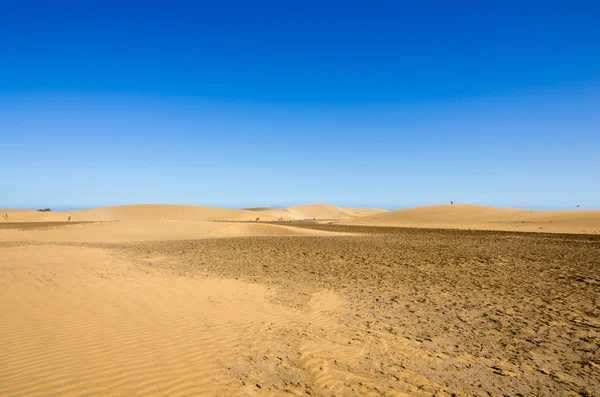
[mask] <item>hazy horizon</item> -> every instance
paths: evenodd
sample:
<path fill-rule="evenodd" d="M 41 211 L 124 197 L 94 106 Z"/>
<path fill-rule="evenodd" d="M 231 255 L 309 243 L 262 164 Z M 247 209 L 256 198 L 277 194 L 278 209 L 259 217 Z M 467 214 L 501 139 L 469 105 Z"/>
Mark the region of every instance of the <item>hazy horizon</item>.
<path fill-rule="evenodd" d="M 233 209 L 264 208 L 270 208 L 279 209 L 302 205 L 322 204 L 340 207 L 345 207 L 332 203 L 298 203 L 287 205 L 260 205 L 238 206 L 228 206 L 201 204 L 184 204 L 162 203 L 126 203 L 124 204 L 118 204 L 82 206 L 45 206 L 47 205 L 36 206 L 0 205 L 0 208 L 23 210 L 35 210 L 49 208 L 54 212 L 63 212 L 76 211 L 97 208 L 119 206 L 142 205 L 171 205 L 194 206 L 211 207 Z M 587 208 L 574 206 L 569 208 L 543 207 L 529 207 L 511 206 L 509 205 L 504 207 L 496 207 L 499 208 L 516 208 L 534 211 L 550 211 L 573 210 L 598 210 L 598 208 Z M 451 203 L 430 203 L 423 205 L 407 205 L 394 207 L 390 207 L 369 205 L 357 205 L 350 208 L 377 208 L 391 211 L 426 206 L 432 206 L 449 204 Z M 485 206 L 484 204 L 468 203 L 455 203 L 453 204 L 463 204 Z"/>

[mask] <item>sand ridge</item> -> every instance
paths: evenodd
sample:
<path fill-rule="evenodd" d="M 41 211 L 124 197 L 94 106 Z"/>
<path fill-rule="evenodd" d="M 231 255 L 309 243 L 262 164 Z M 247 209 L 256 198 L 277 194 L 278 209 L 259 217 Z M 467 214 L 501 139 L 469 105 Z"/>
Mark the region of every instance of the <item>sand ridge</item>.
<path fill-rule="evenodd" d="M 327 205 L 317 204 L 313 204 L 311 205 L 306 205 L 291 207 L 285 209 L 297 219 L 310 219 L 314 218 L 319 219 L 351 219 L 378 213 L 384 213 L 388 211 L 380 209 L 358 208 L 344 208 Z"/>
<path fill-rule="evenodd" d="M 231 209 L 215 207 L 157 204 L 141 204 L 137 205 L 115 206 L 63 212 L 41 212 L 33 210 L 5 210 L 9 215 L 9 220 L 22 222 L 29 221 L 60 221 L 65 220 L 70 216 L 73 221 L 125 221 L 170 220 L 193 221 L 254 221 L 258 218 L 263 221 L 275 221 L 281 218 L 286 221 L 290 221 L 306 219 L 347 219 L 387 211 L 380 209 L 362 209 L 344 208 L 327 205 L 317 204 L 286 208 Z"/>
<path fill-rule="evenodd" d="M 7 210 L 10 222 L 47 222 L 66 221 L 70 215 L 72 221 L 174 221 L 219 222 L 252 222 L 257 220 L 261 222 L 313 220 L 332 221 L 353 225 L 466 229 L 564 233 L 574 233 L 595 234 L 600 233 L 600 210 L 535 211 L 511 208 L 500 208 L 460 204 L 419 207 L 390 211 L 379 209 L 357 208 L 342 208 L 329 205 L 315 204 L 276 209 L 272 208 L 232 209 L 213 207 L 149 204 L 98 208 L 68 212 L 41 212 L 29 210 Z M 199 235 L 191 233 L 189 239 Z"/>
<path fill-rule="evenodd" d="M 596 210 L 537 211 L 509 208 L 500 208 L 460 204 L 448 205 L 428 206 L 404 209 L 386 212 L 343 221 L 343 223 L 355 225 L 374 226 L 445 228 L 539 232 L 574 233 L 595 234 L 600 233 L 600 211 Z"/>

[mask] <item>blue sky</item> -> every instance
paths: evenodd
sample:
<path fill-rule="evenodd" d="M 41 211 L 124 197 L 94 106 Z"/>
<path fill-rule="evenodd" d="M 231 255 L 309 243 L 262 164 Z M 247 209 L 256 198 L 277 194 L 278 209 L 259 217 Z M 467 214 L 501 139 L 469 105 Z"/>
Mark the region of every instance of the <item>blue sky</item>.
<path fill-rule="evenodd" d="M 71 208 L 140 203 L 166 203 L 228 206 L 284 206 L 316 202 L 347 206 L 372 206 L 390 208 L 456 202 L 541 209 L 600 208 L 600 23 L 600 7 L 592 2 L 504 2 L 495 5 L 482 2 L 326 2 L 58 2 L 2 2 L 0 17 L 0 207 L 34 207 Z"/>

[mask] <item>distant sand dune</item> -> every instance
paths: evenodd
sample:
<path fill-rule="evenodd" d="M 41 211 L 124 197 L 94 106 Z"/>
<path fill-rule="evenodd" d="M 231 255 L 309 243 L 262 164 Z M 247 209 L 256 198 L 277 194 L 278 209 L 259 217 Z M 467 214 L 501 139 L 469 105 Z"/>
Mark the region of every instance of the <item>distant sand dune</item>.
<path fill-rule="evenodd" d="M 7 210 L 11 221 L 23 222 L 42 221 L 64 221 L 69 216 L 75 221 L 113 221 L 170 220 L 193 221 L 254 221 L 258 217 L 262 221 L 275 221 L 283 217 L 285 221 L 317 218 L 322 219 L 346 219 L 386 211 L 377 209 L 361 209 L 343 208 L 326 205 L 310 205 L 280 209 L 268 208 L 253 208 L 244 210 L 213 207 L 153 204 L 145 204 L 141 205 L 113 206 L 67 212 L 40 212 L 33 210 Z"/>
<path fill-rule="evenodd" d="M 577 233 L 600 233 L 600 211 L 588 210 L 553 211 L 533 211 L 520 209 L 498 208 L 462 204 L 420 207 L 391 211 L 376 209 L 347 208 L 318 204 L 314 204 L 279 209 L 275 208 L 254 208 L 242 210 L 212 207 L 171 205 L 138 205 L 106 207 L 68 212 L 40 212 L 32 210 L 7 210 L 11 222 L 41 222 L 66 221 L 69 215 L 73 221 L 121 221 L 119 228 L 123 228 L 122 234 L 134 229 L 153 227 L 160 224 L 141 223 L 137 225 L 131 222 L 169 221 L 188 222 L 202 222 L 202 224 L 184 223 L 175 227 L 174 223 L 161 224 L 162 230 L 146 231 L 147 235 L 143 240 L 154 238 L 195 238 L 226 235 L 239 236 L 285 232 L 274 227 L 260 227 L 240 226 L 240 228 L 209 225 L 203 223 L 216 221 L 251 222 L 258 218 L 262 221 L 318 219 L 330 219 L 356 225 L 469 229 Z M 97 228 L 101 234 L 110 226 L 80 226 L 86 230 Z M 126 237 L 118 237 L 119 242 Z"/>
<path fill-rule="evenodd" d="M 471 205 L 465 205 L 455 204 L 410 208 L 362 217 L 346 221 L 348 224 L 376 226 L 415 227 L 497 230 L 540 232 L 584 233 L 600 233 L 600 211 L 590 210 L 544 211 L 534 211 L 519 209 L 499 208 Z"/>
<path fill-rule="evenodd" d="M 319 219 L 348 219 L 379 213 L 384 213 L 388 211 L 380 209 L 369 209 L 343 208 L 334 206 L 318 204 L 313 204 L 311 205 L 307 205 L 291 207 L 287 208 L 287 211 L 299 219 L 310 219 L 314 218 Z"/>

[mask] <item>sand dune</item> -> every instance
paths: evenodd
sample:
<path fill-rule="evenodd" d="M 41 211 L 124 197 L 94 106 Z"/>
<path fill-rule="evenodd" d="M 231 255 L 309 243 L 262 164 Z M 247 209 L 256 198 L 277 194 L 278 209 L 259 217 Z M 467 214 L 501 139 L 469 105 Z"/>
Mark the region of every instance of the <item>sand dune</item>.
<path fill-rule="evenodd" d="M 131 205 L 99 208 L 69 212 L 41 212 L 29 210 L 10 211 L 9 222 L 65 222 L 70 215 L 72 223 L 81 222 L 99 222 L 82 224 L 54 225 L 47 227 L 0 228 L 0 240 L 11 241 L 27 240 L 38 241 L 81 241 L 111 242 L 190 239 L 225 237 L 240 237 L 266 235 L 274 236 L 287 235 L 330 235 L 335 233 L 288 227 L 284 225 L 277 225 L 251 222 L 258 218 L 262 221 L 289 220 L 342 217 L 346 218 L 370 212 L 367 210 L 355 210 L 323 205 L 314 205 L 281 209 L 264 208 L 245 210 L 195 206 L 167 205 Z"/>
<path fill-rule="evenodd" d="M 43 221 L 65 221 L 69 215 L 73 221 L 137 221 L 160 220 L 203 221 L 251 221 L 257 217 L 255 212 L 240 210 L 214 207 L 171 205 L 162 205 L 147 204 L 141 205 L 114 206 L 63 212 L 40 212 L 32 210 L 8 211 L 10 221 L 24 222 Z M 269 220 L 277 220 L 276 216 L 271 216 Z"/>
<path fill-rule="evenodd" d="M 208 221 L 219 220 L 236 220 L 240 215 L 240 210 L 211 207 L 195 206 L 169 205 L 132 205 L 126 206 L 105 207 L 78 211 L 74 212 L 73 219 L 92 220 L 178 220 Z"/>
<path fill-rule="evenodd" d="M 67 220 L 67 214 L 59 212 L 39 212 L 35 210 L 15 209 L 0 209 L 0 215 L 3 216 L 6 214 L 9 216 L 9 221 L 14 222 L 37 222 L 58 221 L 62 221 Z M 2 218 L 0 218 L 0 222 L 5 220 Z"/>
<path fill-rule="evenodd" d="M 5 210 L 9 215 L 10 221 L 22 222 L 47 221 L 65 221 L 69 215 L 73 221 L 126 221 L 169 220 L 192 221 L 254 221 L 257 217 L 262 221 L 275 221 L 283 217 L 285 221 L 317 218 L 318 219 L 346 219 L 386 211 L 377 209 L 349 209 L 326 205 L 310 205 L 280 209 L 268 208 L 257 208 L 244 210 L 213 207 L 153 204 L 144 204 L 142 205 L 114 206 L 66 212 L 41 212 L 33 210 Z"/>
<path fill-rule="evenodd" d="M 534 211 L 519 209 L 487 207 L 483 206 L 455 204 L 412 208 L 393 211 L 367 216 L 346 221 L 345 223 L 358 225 L 408 227 L 447 228 L 541 232 L 580 233 L 600 233 L 600 211 L 588 210 L 546 211 Z"/>
<path fill-rule="evenodd" d="M 378 209 L 344 208 L 319 204 L 314 204 L 279 209 L 271 208 L 232 209 L 212 207 L 172 205 L 138 205 L 106 207 L 68 212 L 41 212 L 29 210 L 7 210 L 11 222 L 39 222 L 66 221 L 69 215 L 73 221 L 144 221 L 179 221 L 183 222 L 246 221 L 275 221 L 281 218 L 286 221 L 310 219 L 326 219 L 339 220 L 349 224 L 375 226 L 446 228 L 574 233 L 600 233 L 600 211 L 586 210 L 554 211 L 536 211 L 508 208 L 498 208 L 461 204 L 420 207 L 391 211 Z M 187 226 L 178 231 L 173 229 L 175 238 L 193 238 L 213 233 L 223 229 L 216 226 L 203 225 Z M 157 238 L 167 238 L 167 231 L 172 224 L 166 224 L 167 228 L 162 231 L 148 231 Z M 251 227 L 242 227 L 231 236 L 252 234 Z M 264 234 L 267 229 L 254 228 L 256 232 Z M 123 224 L 123 228 L 134 228 L 133 224 Z"/>
<path fill-rule="evenodd" d="M 356 208 L 343 208 L 329 205 L 317 204 L 312 204 L 310 205 L 306 205 L 291 207 L 287 208 L 287 211 L 297 218 L 300 219 L 310 219 L 314 218 L 319 219 L 349 219 L 373 214 L 384 213 L 388 211 L 381 209 L 364 208 L 366 209 Z"/>

